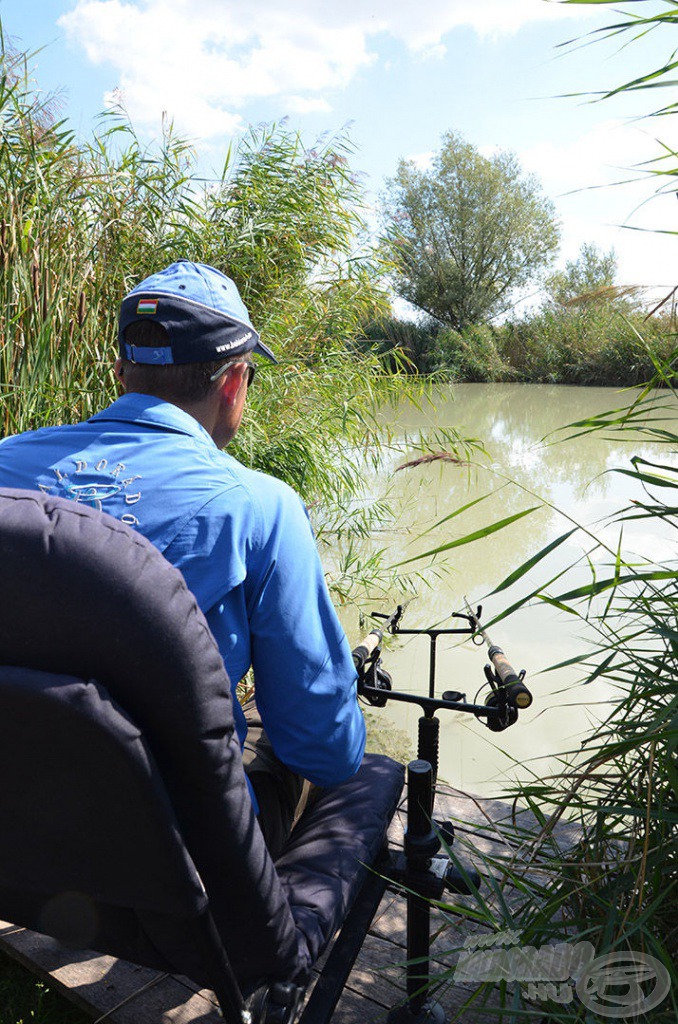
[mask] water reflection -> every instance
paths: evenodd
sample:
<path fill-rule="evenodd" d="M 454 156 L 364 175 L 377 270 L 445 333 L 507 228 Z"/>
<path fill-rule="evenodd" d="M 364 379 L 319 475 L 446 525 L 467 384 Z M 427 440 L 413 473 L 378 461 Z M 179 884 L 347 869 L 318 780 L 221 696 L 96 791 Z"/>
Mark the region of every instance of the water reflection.
<path fill-rule="evenodd" d="M 554 432 L 566 424 L 628 404 L 629 396 L 610 389 L 539 386 L 469 384 L 438 393 L 435 408 L 404 407 L 386 419 L 405 449 L 392 455 L 374 481 L 373 498 L 388 490 L 401 511 L 390 535 L 374 538 L 379 547 L 387 546 L 393 563 L 400 562 L 536 505 L 538 510 L 478 542 L 451 550 L 445 558 L 450 572 L 431 589 L 422 588 L 407 613 L 408 626 L 427 626 L 462 608 L 465 593 L 476 604 L 518 565 L 572 526 L 572 519 L 591 532 L 577 532 L 547 562 L 551 576 L 579 562 L 566 586 L 588 580 L 587 556 L 600 563 L 606 556 L 595 545 L 594 535 L 616 548 L 620 526 L 609 517 L 638 493 L 633 481 L 612 471 L 617 467 L 628 467 L 634 455 L 675 459 L 663 448 L 631 434 L 596 433 L 555 444 Z M 552 755 L 577 747 L 612 694 L 605 683 L 578 686 L 578 670 L 570 668 L 547 674 L 545 668 L 583 652 L 586 641 L 579 623 L 546 605 L 534 603 L 497 625 L 493 638 L 505 648 L 516 668 L 526 667 L 536 701 L 515 727 L 497 737 L 473 719 L 456 713 L 441 720 L 441 776 L 466 791 L 496 793 L 509 771 L 523 778 L 546 775 L 558 766 Z M 406 438 L 422 430 L 450 426 L 484 440 L 488 455 L 485 464 L 468 469 L 445 461 L 395 471 L 407 457 Z M 440 644 L 438 690 L 461 689 L 473 697 L 483 681 L 483 653 L 469 642 Z M 424 638 L 401 643 L 385 659 L 398 688 L 424 693 L 427 685 L 428 651 Z M 658 561 L 678 551 L 667 526 L 641 524 L 625 526 L 624 549 Z M 485 619 L 497 614 L 544 581 L 546 569 L 542 565 L 510 589 L 485 599 Z M 384 713 L 415 737 L 418 710 L 391 704 Z M 422 536 L 438 519 L 487 494 L 479 504 Z M 343 621 L 351 641 L 358 641 L 360 630 L 354 616 Z M 564 589 L 566 584 L 553 583 L 552 592 Z M 678 429 L 678 414 L 667 414 Z"/>

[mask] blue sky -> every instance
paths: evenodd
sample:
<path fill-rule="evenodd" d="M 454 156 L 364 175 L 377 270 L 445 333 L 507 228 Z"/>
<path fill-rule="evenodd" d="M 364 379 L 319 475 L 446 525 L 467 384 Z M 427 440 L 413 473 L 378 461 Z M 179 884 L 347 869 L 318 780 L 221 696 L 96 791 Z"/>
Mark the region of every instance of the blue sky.
<path fill-rule="evenodd" d="M 561 259 L 573 258 L 584 241 L 617 250 L 621 281 L 667 289 L 675 284 L 675 238 L 625 229 L 619 225 L 678 230 L 678 204 L 673 196 L 643 204 L 654 190 L 649 181 L 613 188 L 610 183 L 639 175 L 627 169 L 659 153 L 655 135 L 672 144 L 676 132 L 667 118 L 655 123 L 632 119 L 650 106 L 643 95 L 595 104 L 561 94 L 609 87 L 668 55 L 670 41 L 658 35 L 623 51 L 609 43 L 562 51 L 557 44 L 595 29 L 613 14 L 613 8 L 573 7 L 546 0 L 324 0 L 161 0 L 0 0 L 4 33 L 21 49 L 36 50 L 35 77 L 41 89 L 59 91 L 61 112 L 82 135 L 91 132 L 96 114 L 121 95 L 137 130 L 150 138 L 157 133 L 165 110 L 194 142 L 204 169 L 220 166 L 228 140 L 251 123 L 288 117 L 310 143 L 320 132 L 341 130 L 348 122 L 356 150 L 352 165 L 362 172 L 373 202 L 402 157 L 425 163 L 439 146 L 442 133 L 453 128 L 487 154 L 497 148 L 514 150 L 526 170 L 536 173 L 557 205 L 563 228 Z M 645 10 L 662 5 L 649 0 Z"/>

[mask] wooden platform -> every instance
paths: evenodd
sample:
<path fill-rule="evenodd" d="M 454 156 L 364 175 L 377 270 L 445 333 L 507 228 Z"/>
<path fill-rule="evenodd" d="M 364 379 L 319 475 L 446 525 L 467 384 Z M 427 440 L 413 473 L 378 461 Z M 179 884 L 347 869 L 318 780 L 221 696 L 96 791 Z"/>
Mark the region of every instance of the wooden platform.
<path fill-rule="evenodd" d="M 165 975 L 108 956 L 62 949 L 56 941 L 0 921 L 0 949 L 40 975 L 96 1020 L 119 1024 L 215 1024 L 222 1021 L 211 993 L 180 977 Z M 379 1024 L 384 1021 L 388 1010 L 405 998 L 405 900 L 387 892 L 333 1017 L 333 1024 Z M 436 800 L 436 817 L 453 820 L 456 830 L 455 850 L 462 859 L 473 860 L 484 874 L 483 854 L 512 859 L 517 865 L 526 860 L 527 847 L 540 828 L 534 816 L 526 810 L 516 814 L 510 805 L 498 800 L 473 798 L 442 785 Z M 440 984 L 435 995 L 451 1016 L 465 1024 L 483 1024 L 498 1020 L 488 1006 L 463 1009 L 475 990 L 452 984 L 451 976 L 458 953 L 468 935 L 484 930 L 463 916 L 464 905 L 472 906 L 471 898 L 450 895 L 448 902 L 458 910 L 435 910 L 432 917 L 432 974 Z M 402 842 L 403 824 L 399 814 L 390 829 L 393 845 Z M 568 827 L 561 825 L 560 837 L 568 842 Z M 539 868 L 532 865 L 528 871 L 539 874 Z M 522 898 L 509 892 L 507 898 Z M 490 1002 L 498 1006 L 498 1000 L 490 997 Z"/>

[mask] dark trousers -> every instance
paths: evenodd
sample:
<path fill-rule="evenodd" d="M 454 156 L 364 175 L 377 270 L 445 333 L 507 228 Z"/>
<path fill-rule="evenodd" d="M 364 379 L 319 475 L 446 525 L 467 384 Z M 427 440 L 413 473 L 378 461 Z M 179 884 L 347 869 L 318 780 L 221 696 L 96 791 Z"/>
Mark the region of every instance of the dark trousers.
<path fill-rule="evenodd" d="M 248 731 L 243 750 L 243 766 L 253 788 L 259 807 L 258 821 L 271 856 L 275 859 L 281 852 L 294 826 L 307 806 L 315 800 L 321 791 L 306 780 L 292 771 L 277 758 L 263 727 L 254 698 L 250 698 L 243 706 Z"/>

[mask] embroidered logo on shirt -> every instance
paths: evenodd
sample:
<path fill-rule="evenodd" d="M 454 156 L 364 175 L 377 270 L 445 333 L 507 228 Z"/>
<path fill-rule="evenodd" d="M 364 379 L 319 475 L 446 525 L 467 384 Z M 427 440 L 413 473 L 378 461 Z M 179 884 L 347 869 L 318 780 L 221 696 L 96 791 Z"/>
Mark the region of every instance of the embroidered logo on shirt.
<path fill-rule="evenodd" d="M 124 495 L 124 505 L 133 507 L 141 498 L 141 491 L 131 489 L 136 480 L 142 479 L 140 475 L 123 476 L 127 468 L 123 462 L 114 463 L 109 470 L 107 459 L 102 458 L 89 468 L 86 460 L 76 460 L 75 469 L 69 472 L 54 466 L 53 471 L 56 478 L 55 484 L 51 486 L 39 483 L 39 489 L 44 493 L 51 494 L 55 493 L 68 498 L 73 501 L 93 507 L 100 511 L 112 511 L 104 506 L 105 501 L 119 495 Z M 135 527 L 139 525 L 139 520 L 131 511 L 115 517 L 129 525 Z M 104 479 L 92 480 L 92 476 L 98 476 Z M 81 478 L 88 477 L 87 483 Z M 79 476 L 82 482 L 78 481 Z"/>
<path fill-rule="evenodd" d="M 121 486 L 117 485 L 95 484 L 65 484 L 64 488 L 67 493 L 69 498 L 79 502 L 92 504 L 100 507 L 102 501 L 120 492 Z"/>

